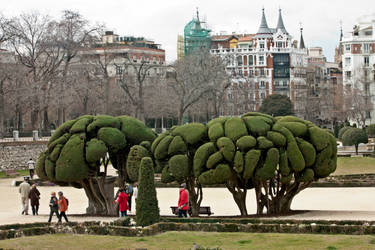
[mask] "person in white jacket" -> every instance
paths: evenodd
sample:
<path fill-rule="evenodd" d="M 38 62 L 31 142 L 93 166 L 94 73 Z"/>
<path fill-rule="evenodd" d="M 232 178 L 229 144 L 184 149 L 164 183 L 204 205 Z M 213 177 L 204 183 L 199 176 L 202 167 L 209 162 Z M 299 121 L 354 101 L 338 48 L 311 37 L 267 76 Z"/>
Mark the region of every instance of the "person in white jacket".
<path fill-rule="evenodd" d="M 24 177 L 24 181 L 20 184 L 19 188 L 19 192 L 21 195 L 22 213 L 23 214 L 28 215 L 29 201 L 29 195 L 31 187 L 29 183 L 28 182 L 29 178 L 28 177 Z"/>
<path fill-rule="evenodd" d="M 134 204 L 133 202 L 134 206 L 134 214 L 136 211 L 136 206 L 138 191 L 137 183 L 134 183 L 133 190 L 133 195 L 132 195 L 134 199 Z"/>

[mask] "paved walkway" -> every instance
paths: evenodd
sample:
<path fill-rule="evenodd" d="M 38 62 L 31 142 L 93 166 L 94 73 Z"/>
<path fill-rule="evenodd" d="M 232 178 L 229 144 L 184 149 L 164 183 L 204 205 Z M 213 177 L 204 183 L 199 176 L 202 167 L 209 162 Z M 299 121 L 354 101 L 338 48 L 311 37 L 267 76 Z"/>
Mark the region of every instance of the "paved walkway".
<path fill-rule="evenodd" d="M 375 220 L 375 205 L 374 207 L 375 188 L 310 188 L 297 195 L 292 205 L 292 209 L 297 210 L 310 210 L 310 212 L 296 215 L 282 217 L 293 219 L 320 219 L 341 220 L 345 219 L 352 220 Z M 64 195 L 69 199 L 69 209 L 67 214 L 84 214 L 88 202 L 83 189 L 78 189 L 71 187 L 61 187 L 57 186 L 49 187 L 38 187 L 41 193 L 39 216 L 26 215 L 21 215 L 21 203 L 18 191 L 18 187 L 11 186 L 13 179 L 0 179 L 0 224 L 41 222 L 40 221 L 48 221 L 49 207 L 48 205 L 51 191 L 63 191 Z M 231 193 L 225 188 L 205 188 L 204 193 L 203 206 L 210 206 L 215 216 L 222 216 L 239 215 L 239 211 L 233 200 Z M 161 215 L 171 215 L 170 206 L 176 206 L 178 197 L 178 188 L 158 188 L 157 192 L 160 210 Z M 247 206 L 249 215 L 256 213 L 255 195 L 253 191 L 249 190 L 247 197 Z M 70 216 L 71 221 L 97 220 L 104 221 L 110 221 L 114 218 L 102 217 L 92 217 Z"/>

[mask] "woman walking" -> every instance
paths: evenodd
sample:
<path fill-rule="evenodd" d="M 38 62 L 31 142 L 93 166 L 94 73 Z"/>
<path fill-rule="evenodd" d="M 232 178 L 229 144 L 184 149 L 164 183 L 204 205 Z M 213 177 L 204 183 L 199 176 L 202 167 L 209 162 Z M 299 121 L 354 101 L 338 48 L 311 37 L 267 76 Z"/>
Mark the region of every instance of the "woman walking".
<path fill-rule="evenodd" d="M 29 197 L 32 209 L 33 216 L 34 215 L 38 215 L 39 204 L 40 194 L 39 190 L 37 189 L 36 184 L 33 184 L 31 189 L 29 193 Z"/>

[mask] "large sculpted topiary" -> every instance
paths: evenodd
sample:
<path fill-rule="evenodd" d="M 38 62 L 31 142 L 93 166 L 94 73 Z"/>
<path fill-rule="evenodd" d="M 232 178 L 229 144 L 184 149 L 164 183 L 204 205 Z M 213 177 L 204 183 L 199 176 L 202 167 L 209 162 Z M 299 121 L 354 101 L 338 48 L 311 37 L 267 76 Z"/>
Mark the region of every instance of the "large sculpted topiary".
<path fill-rule="evenodd" d="M 179 183 L 186 183 L 189 194 L 189 199 L 191 206 L 193 216 L 198 216 L 199 212 L 199 208 L 202 200 L 202 187 L 199 182 L 195 177 L 193 171 L 193 158 L 198 147 L 208 140 L 207 129 L 205 125 L 197 123 L 193 123 L 174 127 L 169 131 L 165 132 L 158 137 L 151 145 L 151 150 L 154 156 L 157 165 L 155 170 L 162 173 L 161 177 L 161 181 L 165 183 L 176 181 Z"/>
<path fill-rule="evenodd" d="M 255 188 L 257 203 L 257 214 L 263 213 L 265 208 L 269 214 L 289 212 L 293 197 L 302 190 L 307 187 L 315 180 L 326 177 L 336 170 L 337 152 L 336 141 L 333 135 L 327 131 L 319 128 L 312 123 L 292 116 L 274 117 L 260 113 L 251 112 L 244 115 L 240 118 L 218 118 L 210 121 L 207 125 L 209 140 L 205 141 L 196 151 L 194 158 L 194 174 L 200 184 L 225 184 L 233 196 L 235 201 L 239 208 L 242 215 L 247 215 L 245 199 L 248 188 Z"/>
<path fill-rule="evenodd" d="M 126 165 L 126 160 L 131 147 L 140 144 L 149 144 L 156 138 L 156 134 L 152 130 L 148 128 L 140 121 L 134 118 L 126 116 L 115 117 L 103 115 L 99 116 L 95 116 L 86 115 L 73 120 L 68 121 L 57 128 L 47 145 L 47 150 L 41 154 L 37 162 L 36 171 L 39 177 L 56 183 L 60 185 L 70 185 L 79 188 L 84 188 L 89 200 L 90 206 L 87 213 L 102 214 L 115 214 L 113 197 L 106 196 L 105 184 L 112 178 L 106 177 L 109 159 L 114 167 L 119 171 L 118 182 L 121 187 L 126 182 L 138 177 L 133 173 L 131 165 L 129 168 L 132 173 L 128 173 Z M 101 166 L 104 166 L 104 171 L 99 170 Z"/>

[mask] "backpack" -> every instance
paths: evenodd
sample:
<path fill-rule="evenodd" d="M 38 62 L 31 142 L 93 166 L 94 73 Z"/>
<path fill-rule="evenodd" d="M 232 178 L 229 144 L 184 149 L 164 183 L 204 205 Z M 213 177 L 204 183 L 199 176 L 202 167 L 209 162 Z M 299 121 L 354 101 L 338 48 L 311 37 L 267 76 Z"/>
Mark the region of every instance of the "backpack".
<path fill-rule="evenodd" d="M 65 197 L 64 197 L 66 201 L 67 206 L 69 206 L 69 200 Z"/>

